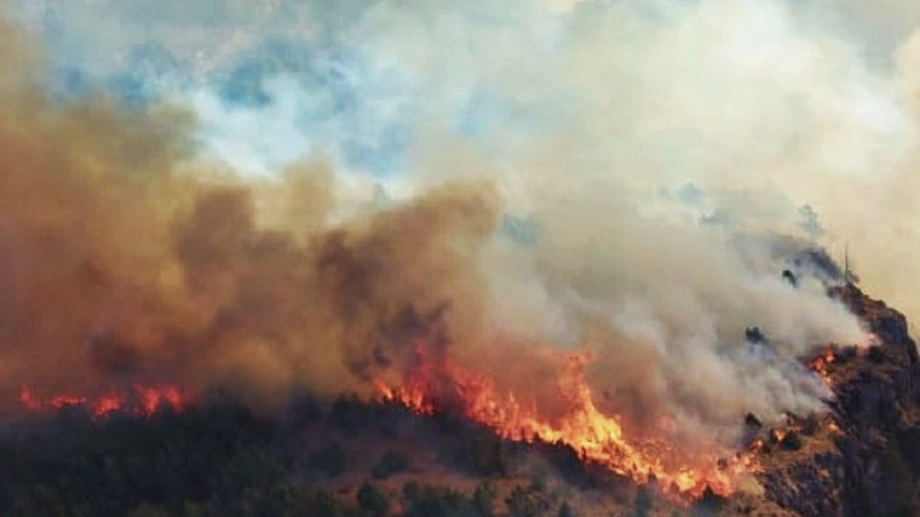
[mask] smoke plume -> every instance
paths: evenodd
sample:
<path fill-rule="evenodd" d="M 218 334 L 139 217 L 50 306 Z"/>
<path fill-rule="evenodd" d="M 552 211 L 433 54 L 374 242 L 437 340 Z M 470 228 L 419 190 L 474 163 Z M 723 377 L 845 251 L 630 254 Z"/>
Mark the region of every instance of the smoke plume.
<path fill-rule="evenodd" d="M 821 244 L 837 253 L 847 240 L 858 274 L 876 291 L 912 312 L 920 311 L 909 269 L 919 260 L 910 194 L 916 158 L 916 37 L 901 43 L 872 40 L 874 52 L 889 52 L 891 63 L 870 60 L 820 1 L 805 7 L 763 0 L 466 3 L 344 2 L 325 12 L 315 2 L 260 4 L 227 0 L 203 15 L 197 2 L 163 3 L 151 14 L 136 2 L 63 4 L 9 8 L 28 30 L 3 28 L 1 49 L 0 145 L 5 156 L 0 193 L 1 298 L 0 377 L 10 391 L 25 383 L 38 390 L 91 389 L 150 377 L 201 387 L 224 382 L 241 383 L 268 400 L 296 386 L 326 395 L 370 389 L 373 378 L 398 382 L 419 347 L 494 379 L 498 386 L 557 412 L 553 382 L 559 366 L 552 351 L 588 348 L 595 356 L 587 374 L 602 407 L 640 427 L 672 422 L 692 439 L 732 429 L 748 410 L 770 420 L 787 411 L 817 410 L 828 391 L 795 358 L 826 342 L 857 343 L 865 339 L 858 321 L 828 295 L 822 279 L 802 272 L 795 288 L 782 278 L 787 256 Z M 143 92 L 133 104 L 107 79 L 117 72 L 128 45 L 142 46 L 153 69 L 132 74 Z M 249 89 L 212 74 L 234 76 L 233 58 L 276 51 Z M 60 63 L 80 63 L 83 85 L 60 96 Z M 96 12 L 109 9 L 116 22 L 95 33 Z M 260 32 L 289 44 L 281 49 L 253 41 Z M 744 330 L 761 328 L 768 342 L 751 343 Z M 150 25 L 138 39 L 137 19 Z M 45 47 L 24 42 L 37 33 Z"/>

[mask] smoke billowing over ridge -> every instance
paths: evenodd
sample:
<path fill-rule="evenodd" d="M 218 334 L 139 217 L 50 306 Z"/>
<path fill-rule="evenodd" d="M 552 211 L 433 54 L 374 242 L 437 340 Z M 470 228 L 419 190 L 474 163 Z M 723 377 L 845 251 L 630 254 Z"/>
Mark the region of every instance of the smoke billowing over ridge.
<path fill-rule="evenodd" d="M 585 3 L 561 12 L 533 2 L 462 8 L 431 3 L 375 4 L 352 22 L 316 18 L 319 32 L 342 29 L 384 49 L 361 58 L 385 60 L 422 100 L 397 114 L 411 132 L 391 200 L 373 196 L 375 179 L 357 175 L 337 144 L 349 125 L 318 123 L 305 140 L 327 143 L 333 159 L 310 154 L 259 180 L 231 170 L 234 161 L 198 146 L 202 127 L 219 127 L 225 115 L 193 110 L 208 87 L 180 85 L 166 96 L 181 108 L 128 108 L 104 99 L 55 100 L 32 87 L 45 70 L 27 70 L 32 83 L 10 71 L 4 79 L 0 143 L 4 156 L 1 241 L 4 278 L 0 368 L 6 389 L 87 389 L 137 378 L 167 379 L 198 386 L 233 379 L 268 397 L 298 385 L 326 394 L 368 389 L 374 376 L 397 382 L 416 346 L 427 347 L 523 396 L 532 394 L 551 409 L 557 365 L 543 353 L 557 348 L 591 349 L 596 357 L 588 372 L 592 388 L 608 395 L 610 409 L 640 422 L 676 418 L 691 435 L 708 436 L 750 410 L 767 417 L 819 407 L 826 388 L 794 358 L 824 341 L 857 342 L 864 338 L 857 321 L 826 295 L 823 284 L 805 277 L 795 290 L 779 274 L 787 265 L 773 254 L 778 234 L 797 233 L 824 243 L 850 238 L 862 278 L 885 289 L 890 265 L 864 250 L 889 249 L 909 266 L 915 234 L 895 239 L 910 211 L 907 193 L 915 120 L 903 94 L 911 75 L 892 77 L 872 71 L 851 46 L 800 22 L 790 7 L 774 2 L 712 2 L 667 3 L 648 13 L 641 2 Z M 452 132 L 482 90 L 492 121 Z M 516 214 L 536 228 L 526 243 L 505 232 L 504 213 Z M 772 347 L 748 344 L 743 331 L 752 325 L 764 329 Z M 900 49 L 899 73 L 911 71 L 910 44 Z M 821 216 L 798 230 L 806 202 Z M 4 64 L 39 62 L 5 50 Z M 314 90 L 298 82 L 291 103 Z"/>

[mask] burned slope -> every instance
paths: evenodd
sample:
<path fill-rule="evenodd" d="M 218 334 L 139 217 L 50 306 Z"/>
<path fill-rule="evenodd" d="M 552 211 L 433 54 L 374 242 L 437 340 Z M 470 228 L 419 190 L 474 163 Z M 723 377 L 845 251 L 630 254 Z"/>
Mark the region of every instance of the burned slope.
<path fill-rule="evenodd" d="M 834 516 L 899 516 L 920 514 L 918 483 L 920 470 L 920 402 L 918 358 L 916 345 L 909 335 L 905 316 L 881 302 L 871 299 L 854 285 L 849 284 L 830 291 L 865 321 L 880 342 L 861 352 L 851 348 L 831 351 L 821 364 L 835 395 L 835 401 L 828 401 L 833 414 L 821 424 L 804 429 L 798 424 L 791 439 L 773 440 L 778 446 L 764 448 L 759 455 L 763 470 L 759 476 L 765 490 L 766 498 L 803 517 Z"/>

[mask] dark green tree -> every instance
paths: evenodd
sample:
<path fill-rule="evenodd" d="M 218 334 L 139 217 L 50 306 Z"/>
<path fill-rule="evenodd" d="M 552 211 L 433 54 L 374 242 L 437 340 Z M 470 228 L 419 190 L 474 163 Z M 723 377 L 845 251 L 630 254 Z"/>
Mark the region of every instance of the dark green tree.
<path fill-rule="evenodd" d="M 559 509 L 557 513 L 557 517 L 576 517 L 575 511 L 567 502 L 563 502 Z"/>
<path fill-rule="evenodd" d="M 366 481 L 360 487 L 357 493 L 357 501 L 360 509 L 367 515 L 371 517 L 382 517 L 389 510 L 390 504 L 389 500 L 383 492 L 370 482 Z"/>

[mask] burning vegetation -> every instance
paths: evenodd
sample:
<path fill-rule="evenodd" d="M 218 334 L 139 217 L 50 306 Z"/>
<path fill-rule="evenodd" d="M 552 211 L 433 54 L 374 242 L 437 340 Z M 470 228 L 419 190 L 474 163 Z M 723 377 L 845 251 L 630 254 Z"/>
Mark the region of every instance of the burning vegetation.
<path fill-rule="evenodd" d="M 514 463 L 521 461 L 521 451 L 529 450 L 550 462 L 566 484 L 593 486 L 618 493 L 627 485 L 644 487 L 635 497 L 618 495 L 603 505 L 668 505 L 678 511 L 689 506 L 699 508 L 724 505 L 742 487 L 754 481 L 784 454 L 796 454 L 841 434 L 832 414 L 788 415 L 784 424 L 767 427 L 751 413 L 744 422 L 748 446 L 693 456 L 664 439 L 632 439 L 623 428 L 621 417 L 600 411 L 584 372 L 593 357 L 588 353 L 559 353 L 554 356 L 563 364 L 556 388 L 566 410 L 553 418 L 542 415 L 535 405 L 498 389 L 492 380 L 417 348 L 403 382 L 394 388 L 375 380 L 376 403 L 343 398 L 324 411 L 311 397 L 287 410 L 293 418 L 262 420 L 258 417 L 244 425 L 267 425 L 275 429 L 266 439 L 303 445 L 286 446 L 284 454 L 294 454 L 305 445 L 309 453 L 300 467 L 319 484 L 312 490 L 293 489 L 295 500 L 314 511 L 333 512 L 309 515 L 351 516 L 348 503 L 326 491 L 355 487 L 356 515 L 423 515 L 446 504 L 468 509 L 455 515 L 488 516 L 502 502 L 515 515 L 549 515 L 550 509 L 566 516 L 582 503 L 550 497 L 544 488 L 517 484 Z M 84 409 L 93 423 L 88 428 L 103 433 L 109 419 L 118 414 L 139 419 L 135 425 L 157 425 L 171 419 L 201 419 L 204 414 L 223 415 L 234 407 L 215 404 L 177 387 L 133 385 L 125 391 L 88 396 L 62 395 L 39 397 L 23 386 L 19 398 L 20 408 L 54 419 L 72 409 Z M 341 476 L 356 466 L 342 439 L 358 450 L 363 439 L 378 443 L 425 442 L 440 448 L 440 436 L 452 428 L 468 441 L 453 467 L 499 476 L 508 482 L 479 486 L 469 495 L 406 483 L 397 499 L 386 488 L 389 478 L 412 480 L 424 461 L 414 450 L 398 453 L 391 449 L 368 454 L 379 459 L 363 467 L 376 482 L 356 486 Z M 866 357 L 859 347 L 828 347 L 820 350 L 805 364 L 829 383 L 833 382 L 828 365 Z M 419 435 L 418 424 L 406 425 L 412 418 L 436 424 Z M 226 511 L 227 507 L 211 503 L 208 511 Z M 272 460 L 296 464 L 304 459 L 280 459 Z M 524 446 L 517 452 L 502 443 Z M 601 481 L 611 474 L 622 481 Z M 177 503 L 159 502 L 164 509 Z M 472 463 L 461 457 L 471 453 Z M 32 508 L 45 503 L 31 501 Z M 267 499 L 254 504 L 270 504 Z"/>
<path fill-rule="evenodd" d="M 682 512 L 687 506 L 713 508 L 772 486 L 763 458 L 775 450 L 812 451 L 800 438 L 839 431 L 832 418 L 812 417 L 838 389 L 835 368 L 849 357 L 843 348 L 827 348 L 807 364 L 822 382 L 795 360 L 815 342 L 858 340 L 865 332 L 850 310 L 862 295 L 827 296 L 827 279 L 758 270 L 770 257 L 750 260 L 731 243 L 629 212 L 609 213 L 587 202 L 537 197 L 540 243 L 525 246 L 500 232 L 506 206 L 499 181 L 463 178 L 435 184 L 387 205 L 355 200 L 323 160 L 294 164 L 276 181 L 245 181 L 188 155 L 195 139 L 184 113 L 125 111 L 99 97 L 62 104 L 27 86 L 0 90 L 0 181 L 0 390 L 3 409 L 38 414 L 26 424 L 14 418 L 0 422 L 0 516 L 368 516 L 530 517 L 633 506 L 645 515 L 654 507 Z M 743 413 L 787 411 L 810 415 L 768 428 L 753 414 L 746 423 L 759 430 L 739 447 Z M 893 344 L 906 324 L 868 304 L 863 319 L 884 322 L 871 331 Z M 235 393 L 234 404 L 218 403 L 200 394 L 219 388 Z M 315 399 L 295 411 L 287 407 L 292 392 L 310 392 Z M 781 334 L 771 343 L 759 329 L 737 336 L 750 320 Z M 19 56 L 0 54 L 0 74 L 15 74 Z M 866 357 L 882 364 L 894 353 L 870 351 Z M 546 467 L 547 479 L 529 479 L 536 466 Z M 859 405 L 870 399 L 843 397 L 841 404 Z M 440 486 L 419 486 L 417 479 L 443 480 Z M 886 403 L 884 415 L 897 414 L 898 404 Z M 8 84 L 31 84 L 28 76 Z"/>
<path fill-rule="evenodd" d="M 94 417 L 103 417 L 115 413 L 125 413 L 141 416 L 150 416 L 164 408 L 180 411 L 193 402 L 194 397 L 176 386 L 151 386 L 135 385 L 126 392 L 115 392 L 92 397 L 68 395 L 57 395 L 44 398 L 34 396 L 26 387 L 22 387 L 19 397 L 19 401 L 23 408 L 31 412 L 51 412 L 67 408 L 80 408 L 89 410 Z"/>
<path fill-rule="evenodd" d="M 836 357 L 834 348 L 829 344 L 822 352 L 807 362 L 807 367 L 821 376 L 822 380 L 826 385 L 830 386 L 832 382 L 830 375 L 827 368 L 834 362 Z"/>
<path fill-rule="evenodd" d="M 534 405 L 519 401 L 511 394 L 501 394 L 490 380 L 445 363 L 436 369 L 423 355 L 405 385 L 394 390 L 378 383 L 378 389 L 384 400 L 395 401 L 420 414 L 432 414 L 439 410 L 451 410 L 489 428 L 505 439 L 528 442 L 536 440 L 564 444 L 578 452 L 583 461 L 594 463 L 639 483 L 655 480 L 673 495 L 693 499 L 709 490 L 721 495 L 730 495 L 740 477 L 751 474 L 751 458 L 744 453 L 728 459 L 713 456 L 689 457 L 664 440 L 633 440 L 626 438 L 618 416 L 603 414 L 595 405 L 593 393 L 584 376 L 584 365 L 591 358 L 585 354 L 572 353 L 562 356 L 565 366 L 557 387 L 566 407 L 564 414 L 553 421 L 539 414 Z"/>
<path fill-rule="evenodd" d="M 107 475 L 108 483 L 128 484 L 117 500 L 82 502 L 99 515 L 237 515 L 246 516 L 286 509 L 285 515 L 335 517 L 418 517 L 434 515 L 453 517 L 606 515 L 613 507 L 628 512 L 663 512 L 667 515 L 758 515 L 751 508 L 781 516 L 784 510 L 767 501 L 752 503 L 751 494 L 735 493 L 739 488 L 774 471 L 791 458 L 808 458 L 842 435 L 833 414 L 788 415 L 783 425 L 768 427 L 750 413 L 744 421 L 751 440 L 730 458 L 712 456 L 688 459 L 666 442 L 629 440 L 616 417 L 599 412 L 584 378 L 584 368 L 591 358 L 583 354 L 560 354 L 565 366 L 557 388 L 568 402 L 569 411 L 556 420 L 544 419 L 533 407 L 499 392 L 489 380 L 419 352 L 404 384 L 396 389 L 377 383 L 378 403 L 345 396 L 328 405 L 309 397 L 300 399 L 281 414 L 258 416 L 238 404 L 198 398 L 171 387 L 134 387 L 130 396 L 38 398 L 23 389 L 20 402 L 26 410 L 43 414 L 44 424 L 7 429 L 0 438 L 0 454 L 10 455 L 13 467 L 29 474 L 0 482 L 0 493 L 8 493 L 19 509 L 43 516 L 56 501 L 27 487 L 50 486 L 62 497 L 95 497 L 90 489 L 56 484 L 78 474 L 67 455 L 83 455 L 90 464 L 110 465 L 104 471 L 82 470 L 89 479 Z M 220 487 L 205 473 L 249 472 Z M 157 443 L 166 452 L 162 459 L 147 458 L 147 444 Z M 75 421 L 67 415 L 76 407 L 88 409 L 88 419 Z M 174 488 L 163 494 L 155 484 L 171 480 Z M 131 485 L 145 476 L 154 483 Z M 41 451 L 56 451 L 52 460 Z"/>

